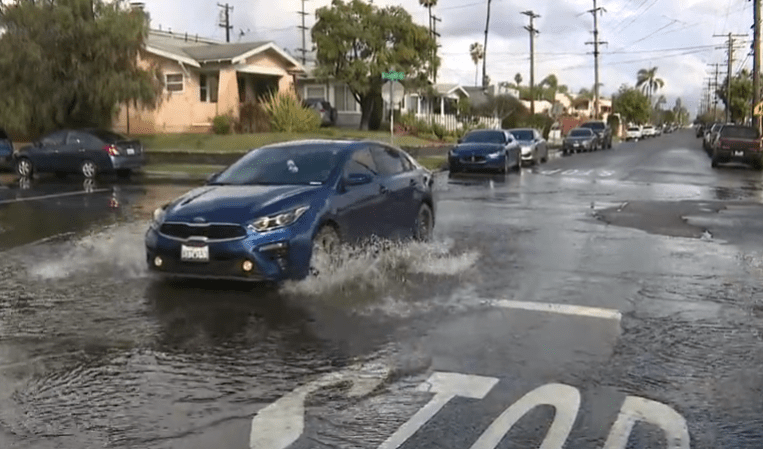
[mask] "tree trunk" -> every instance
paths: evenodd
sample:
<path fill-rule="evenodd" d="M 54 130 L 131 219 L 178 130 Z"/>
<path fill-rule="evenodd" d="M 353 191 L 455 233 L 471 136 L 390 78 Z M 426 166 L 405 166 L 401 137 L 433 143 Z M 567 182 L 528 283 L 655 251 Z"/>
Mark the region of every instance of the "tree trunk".
<path fill-rule="evenodd" d="M 360 97 L 361 109 L 361 118 L 359 126 L 359 130 L 365 131 L 369 130 L 369 125 L 371 116 L 374 106 L 374 95 L 365 95 Z"/>

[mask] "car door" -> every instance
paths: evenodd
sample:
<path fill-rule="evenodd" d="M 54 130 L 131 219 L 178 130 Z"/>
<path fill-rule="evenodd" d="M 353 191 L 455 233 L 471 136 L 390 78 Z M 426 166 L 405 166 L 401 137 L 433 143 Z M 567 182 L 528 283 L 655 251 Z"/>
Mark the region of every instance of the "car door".
<path fill-rule="evenodd" d="M 385 145 L 379 145 L 375 150 L 376 162 L 382 176 L 386 178 L 386 186 L 389 190 L 390 200 L 390 226 L 389 235 L 393 238 L 403 238 L 412 236 L 418 214 L 418 210 L 422 201 L 421 194 L 425 181 L 415 167 L 402 151 L 396 148 Z"/>
<path fill-rule="evenodd" d="M 83 133 L 78 131 L 70 131 L 66 139 L 66 143 L 61 148 L 59 155 L 63 162 L 63 166 L 67 172 L 78 172 L 82 162 L 85 158 L 86 148 L 89 142 L 89 135 Z"/>
<path fill-rule="evenodd" d="M 547 160 L 548 156 L 548 150 L 547 145 L 545 140 L 539 131 L 534 129 L 533 131 L 535 144 L 538 149 L 538 153 L 543 160 Z"/>
<path fill-rule="evenodd" d="M 509 166 L 515 167 L 520 165 L 521 151 L 520 147 L 517 145 L 516 141 L 511 133 L 504 131 L 504 144 L 509 160 Z"/>
<path fill-rule="evenodd" d="M 52 133 L 42 138 L 39 146 L 33 148 L 29 155 L 37 171 L 44 172 L 48 172 L 60 170 L 61 158 L 60 160 L 61 149 L 65 144 L 68 131 L 63 130 Z"/>
<path fill-rule="evenodd" d="M 380 144 L 372 145 L 371 150 L 380 175 L 381 191 L 386 196 L 385 207 L 385 223 L 386 231 L 385 236 L 389 238 L 401 238 L 412 232 L 419 206 L 413 204 L 413 200 L 415 188 L 415 174 L 410 170 L 406 170 L 407 165 L 403 155 L 397 149 Z"/>
<path fill-rule="evenodd" d="M 339 191 L 334 201 L 333 211 L 339 224 L 343 239 L 351 243 L 356 243 L 373 235 L 382 236 L 382 231 L 384 196 L 380 194 L 380 186 L 377 169 L 369 148 L 365 148 L 354 151 L 344 166 Z M 361 185 L 347 185 L 345 181 L 350 174 L 365 174 L 372 178 L 370 183 Z"/>

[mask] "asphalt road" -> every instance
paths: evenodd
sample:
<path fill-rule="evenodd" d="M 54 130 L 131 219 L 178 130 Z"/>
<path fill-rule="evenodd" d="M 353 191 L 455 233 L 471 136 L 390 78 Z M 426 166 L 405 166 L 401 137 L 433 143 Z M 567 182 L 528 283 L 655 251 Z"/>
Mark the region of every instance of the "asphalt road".
<path fill-rule="evenodd" d="M 384 253 L 359 255 L 333 279 L 288 284 L 278 289 L 203 282 L 168 285 L 147 276 L 142 241 L 151 210 L 191 188 L 183 185 L 147 185 L 106 180 L 83 186 L 82 180 L 37 180 L 21 186 L 10 176 L 0 176 L 0 423 L 0 448 L 116 447 L 167 448 L 525 448 L 763 448 L 763 355 L 760 329 L 763 322 L 761 173 L 739 165 L 713 169 L 693 131 L 687 130 L 602 151 L 562 157 L 507 177 L 487 175 L 439 176 L 436 240 L 433 244 L 396 247 Z"/>

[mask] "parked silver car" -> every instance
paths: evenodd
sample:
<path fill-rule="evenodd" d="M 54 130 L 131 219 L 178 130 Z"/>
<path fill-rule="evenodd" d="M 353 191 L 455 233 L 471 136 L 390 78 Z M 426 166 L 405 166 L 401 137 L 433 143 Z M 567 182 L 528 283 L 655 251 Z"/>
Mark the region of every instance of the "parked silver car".
<path fill-rule="evenodd" d="M 305 107 L 314 109 L 321 117 L 321 126 L 335 126 L 337 122 L 338 112 L 328 101 L 320 99 L 309 99 L 305 100 Z"/>
<path fill-rule="evenodd" d="M 542 134 L 537 129 L 531 128 L 520 128 L 507 130 L 513 135 L 520 145 L 521 153 L 521 160 L 522 164 L 538 164 L 547 162 L 548 158 L 548 148 L 547 143 Z"/>

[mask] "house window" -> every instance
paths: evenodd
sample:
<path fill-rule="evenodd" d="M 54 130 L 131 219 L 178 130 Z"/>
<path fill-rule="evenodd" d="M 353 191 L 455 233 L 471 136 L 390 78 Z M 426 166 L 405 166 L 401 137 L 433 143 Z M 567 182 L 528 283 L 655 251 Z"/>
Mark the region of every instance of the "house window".
<path fill-rule="evenodd" d="M 318 99 L 325 100 L 326 98 L 325 91 L 325 87 L 321 86 L 315 86 L 311 87 L 307 87 L 307 92 L 306 99 Z"/>
<path fill-rule="evenodd" d="M 335 86 L 335 97 L 334 102 L 336 107 L 338 111 L 347 112 L 357 112 L 357 102 L 354 97 L 348 86 L 344 85 L 339 86 Z"/>
<path fill-rule="evenodd" d="M 218 77 L 216 76 L 204 74 L 200 74 L 199 80 L 200 92 L 200 102 L 209 102 L 216 103 L 218 98 Z"/>
<path fill-rule="evenodd" d="M 167 91 L 172 92 L 183 92 L 184 81 L 183 74 L 182 73 L 178 74 L 165 74 L 165 83 Z"/>
<path fill-rule="evenodd" d="M 407 107 L 407 111 L 415 113 L 419 113 L 419 97 L 415 95 L 410 95 L 407 102 L 408 106 Z"/>

